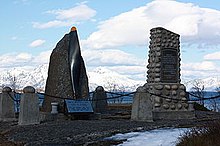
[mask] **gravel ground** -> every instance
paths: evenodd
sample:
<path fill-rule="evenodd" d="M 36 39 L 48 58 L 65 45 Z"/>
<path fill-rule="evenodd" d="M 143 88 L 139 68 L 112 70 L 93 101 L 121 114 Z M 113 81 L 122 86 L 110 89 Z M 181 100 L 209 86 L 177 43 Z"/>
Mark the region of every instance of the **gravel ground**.
<path fill-rule="evenodd" d="M 197 118 L 193 120 L 180 120 L 176 121 L 168 120 L 156 121 L 151 123 L 147 122 L 139 122 L 131 121 L 127 119 L 119 119 L 121 118 L 114 119 L 90 120 L 64 120 L 45 122 L 38 125 L 19 126 L 16 122 L 0 122 L 0 144 L 5 146 L 10 145 L 41 145 L 48 146 L 69 145 L 73 145 L 80 146 L 78 145 L 93 146 L 106 146 L 120 143 L 122 141 L 107 141 L 103 138 L 111 136 L 117 133 L 124 133 L 134 131 L 144 131 L 164 127 L 189 127 L 196 126 L 207 123 L 207 122 L 220 119 L 220 113 L 208 112 L 196 112 Z"/>

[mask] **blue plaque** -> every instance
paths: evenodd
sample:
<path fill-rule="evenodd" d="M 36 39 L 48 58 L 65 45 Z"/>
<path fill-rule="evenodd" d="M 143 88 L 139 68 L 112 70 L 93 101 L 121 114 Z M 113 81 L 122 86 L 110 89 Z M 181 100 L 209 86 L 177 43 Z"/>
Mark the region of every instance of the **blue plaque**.
<path fill-rule="evenodd" d="M 93 109 L 90 101 L 84 100 L 73 100 L 65 99 L 65 101 L 68 113 L 93 113 Z"/>

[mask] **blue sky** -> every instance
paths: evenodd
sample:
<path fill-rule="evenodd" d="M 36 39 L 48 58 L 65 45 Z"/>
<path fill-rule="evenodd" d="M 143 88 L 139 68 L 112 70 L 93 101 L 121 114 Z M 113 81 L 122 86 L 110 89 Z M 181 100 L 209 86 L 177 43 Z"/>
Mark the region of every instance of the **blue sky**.
<path fill-rule="evenodd" d="M 149 30 L 154 27 L 161 26 L 181 35 L 181 69 L 182 77 L 186 79 L 193 79 L 206 78 L 212 76 L 219 76 L 220 66 L 220 1 L 216 0 L 204 0 L 200 1 L 194 0 L 180 0 L 176 1 L 160 0 L 153 1 L 145 0 L 113 0 L 109 1 L 97 0 L 89 0 L 85 1 L 75 0 L 0 0 L 1 7 L 0 12 L 1 23 L 0 44 L 0 69 L 11 68 L 25 66 L 36 66 L 48 63 L 50 54 L 59 40 L 70 30 L 71 26 L 77 26 L 82 53 L 88 70 L 101 66 L 128 76 L 134 76 L 138 79 L 145 79 L 147 62 L 149 35 Z"/>

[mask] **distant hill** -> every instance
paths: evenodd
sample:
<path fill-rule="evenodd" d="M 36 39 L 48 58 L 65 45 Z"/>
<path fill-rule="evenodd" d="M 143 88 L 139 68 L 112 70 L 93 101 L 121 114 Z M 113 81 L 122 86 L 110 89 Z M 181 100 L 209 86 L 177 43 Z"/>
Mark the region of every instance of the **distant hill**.
<path fill-rule="evenodd" d="M 35 68 L 31 67 L 19 67 L 8 69 L 1 69 L 0 72 L 0 89 L 5 86 L 9 86 L 21 90 L 26 86 L 30 85 L 41 91 L 45 89 L 46 82 L 48 69 L 48 65 L 44 64 L 39 66 Z M 141 80 L 139 79 L 134 79 L 130 76 L 123 75 L 117 72 L 111 70 L 105 67 L 98 67 L 90 71 L 86 71 L 89 79 L 89 83 L 90 91 L 94 91 L 97 86 L 102 86 L 106 89 L 104 90 L 113 91 L 135 91 L 138 86 L 140 86 L 144 85 L 146 79 Z M 204 84 L 205 89 L 209 91 L 215 91 L 216 87 L 220 87 L 220 78 L 218 77 L 211 77 L 199 80 L 203 84 Z M 194 81 L 183 81 L 187 88 L 187 90 L 190 90 Z"/>
<path fill-rule="evenodd" d="M 9 69 L 2 69 L 0 72 L 0 88 L 4 87 L 5 86 L 9 86 L 18 90 L 22 90 L 25 86 L 30 86 L 30 85 L 36 88 L 36 89 L 40 89 L 41 91 L 45 89 L 46 82 L 48 70 L 48 66 L 46 63 L 45 65 L 41 65 L 35 68 L 31 67 L 20 67 Z M 113 71 L 110 70 L 104 67 L 98 67 L 93 70 L 88 72 L 87 73 L 89 79 L 89 83 L 90 91 L 94 91 L 97 86 L 102 86 L 106 89 L 104 90 L 125 91 L 135 91 L 138 86 L 143 85 L 145 81 L 137 81 Z"/>

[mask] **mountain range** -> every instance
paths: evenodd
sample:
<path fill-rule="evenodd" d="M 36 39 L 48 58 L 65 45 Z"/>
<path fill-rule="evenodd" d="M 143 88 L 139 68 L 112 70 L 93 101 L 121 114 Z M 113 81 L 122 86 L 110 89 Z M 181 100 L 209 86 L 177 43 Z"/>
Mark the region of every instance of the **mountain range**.
<path fill-rule="evenodd" d="M 6 86 L 10 86 L 12 89 L 21 90 L 25 87 L 28 86 L 32 86 L 39 91 L 44 91 L 45 89 L 46 82 L 48 70 L 48 66 L 49 65 L 45 64 L 39 66 L 35 68 L 29 67 L 19 67 L 8 69 L 2 69 L 0 72 L 0 88 L 2 88 Z M 87 71 L 87 74 L 89 82 L 89 87 L 90 91 L 94 91 L 97 86 L 103 86 L 105 90 L 110 91 L 135 91 L 138 86 L 143 85 L 145 81 L 137 81 L 113 71 L 110 70 L 104 67 L 97 67 L 91 71 Z"/>
<path fill-rule="evenodd" d="M 25 87 L 28 86 L 32 86 L 37 89 L 37 91 L 45 92 L 44 91 L 47 77 L 48 69 L 48 64 L 44 64 L 39 66 L 35 68 L 26 66 L 24 67 L 19 67 L 7 69 L 8 68 L 2 69 L 0 71 L 0 89 L 6 86 L 10 86 L 12 89 L 21 90 Z M 103 86 L 106 91 L 110 91 L 121 92 L 126 91 L 128 92 L 135 91 L 138 86 L 143 86 L 146 82 L 144 78 L 143 80 L 131 78 L 131 76 L 127 76 L 111 70 L 105 67 L 97 67 L 92 70 L 88 71 L 87 72 L 87 73 L 89 81 L 89 85 L 90 91 L 94 91 L 97 86 Z M 195 83 L 195 82 L 199 83 L 199 87 L 204 85 L 205 89 L 209 91 L 215 91 L 218 86 L 219 88 L 220 84 L 220 78 L 218 77 L 211 77 L 203 79 L 184 82 L 184 83 L 189 91 L 191 88 Z"/>

